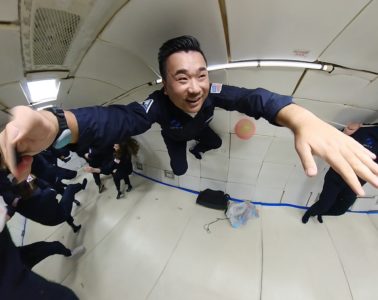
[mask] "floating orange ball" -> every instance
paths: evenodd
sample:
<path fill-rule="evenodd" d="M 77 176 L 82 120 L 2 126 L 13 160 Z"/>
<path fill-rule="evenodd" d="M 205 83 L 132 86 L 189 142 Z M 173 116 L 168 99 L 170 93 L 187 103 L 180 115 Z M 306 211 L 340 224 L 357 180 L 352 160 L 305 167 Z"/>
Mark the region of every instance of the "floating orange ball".
<path fill-rule="evenodd" d="M 255 125 L 252 120 L 245 118 L 243 118 L 238 121 L 235 126 L 235 134 L 241 139 L 246 140 L 251 138 L 255 133 L 256 129 Z"/>

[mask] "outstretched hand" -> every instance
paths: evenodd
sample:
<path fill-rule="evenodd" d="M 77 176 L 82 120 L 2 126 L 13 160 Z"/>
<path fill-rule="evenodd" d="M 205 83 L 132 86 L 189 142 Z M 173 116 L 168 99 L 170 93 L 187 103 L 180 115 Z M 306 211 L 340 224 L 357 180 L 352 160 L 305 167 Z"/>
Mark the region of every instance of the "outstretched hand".
<path fill-rule="evenodd" d="M 2 159 L 2 163 L 6 165 L 11 173 L 20 181 L 26 178 L 30 172 L 32 161 L 32 156 L 49 147 L 53 142 L 58 131 L 58 126 L 56 118 L 50 112 L 42 111 L 36 111 L 26 106 L 16 106 L 11 110 L 12 118 L 5 128 L 0 134 L 0 143 Z"/>
<path fill-rule="evenodd" d="M 317 167 L 313 155 L 317 155 L 327 162 L 336 172 L 340 174 L 346 183 L 360 196 L 365 194 L 359 181 L 358 177 L 372 184 L 373 186 L 378 187 L 378 166 L 374 161 L 375 155 L 352 138 L 346 135 L 335 128 L 324 122 L 307 110 L 296 105 L 292 104 L 282 109 L 277 116 L 277 122 L 288 127 L 294 132 L 295 138 L 295 146 L 302 163 L 305 173 L 309 176 L 315 176 L 317 173 Z"/>

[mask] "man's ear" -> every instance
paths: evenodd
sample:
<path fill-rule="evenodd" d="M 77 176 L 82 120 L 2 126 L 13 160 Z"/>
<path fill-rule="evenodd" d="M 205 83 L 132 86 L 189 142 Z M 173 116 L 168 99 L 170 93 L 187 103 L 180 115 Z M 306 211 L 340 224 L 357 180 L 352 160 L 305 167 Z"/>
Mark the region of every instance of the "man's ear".
<path fill-rule="evenodd" d="M 166 86 L 166 81 L 164 80 L 162 80 L 163 86 L 164 94 L 167 95 Z"/>

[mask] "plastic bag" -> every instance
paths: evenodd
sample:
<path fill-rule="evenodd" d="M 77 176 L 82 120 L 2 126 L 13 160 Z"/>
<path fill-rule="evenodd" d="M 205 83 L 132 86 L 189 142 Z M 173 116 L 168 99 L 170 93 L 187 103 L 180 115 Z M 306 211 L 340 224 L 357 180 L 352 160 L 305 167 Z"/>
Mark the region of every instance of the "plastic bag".
<path fill-rule="evenodd" d="M 238 228 L 243 225 L 247 223 L 248 219 L 252 218 L 253 217 L 258 217 L 258 212 L 256 208 L 252 203 L 248 201 L 242 202 L 238 202 L 228 201 L 228 207 L 226 212 L 226 216 L 228 217 L 231 224 L 233 228 Z"/>

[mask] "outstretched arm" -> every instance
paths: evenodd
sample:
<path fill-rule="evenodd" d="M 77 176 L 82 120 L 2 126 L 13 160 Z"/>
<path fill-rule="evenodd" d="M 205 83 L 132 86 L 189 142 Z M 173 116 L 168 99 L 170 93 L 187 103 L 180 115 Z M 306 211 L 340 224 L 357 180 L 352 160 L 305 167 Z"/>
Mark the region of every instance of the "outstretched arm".
<path fill-rule="evenodd" d="M 49 147 L 53 142 L 58 132 L 58 123 L 57 119 L 51 112 L 45 111 L 35 111 L 26 106 L 18 106 L 12 109 L 12 118 L 5 128 L 0 134 L 0 143 L 2 164 L 5 164 L 13 175 L 20 181 L 26 178 L 30 172 L 32 160 L 32 156 Z M 78 138 L 78 125 L 75 117 L 70 111 L 65 111 L 66 120 L 72 134 L 72 143 L 76 142 Z"/>
<path fill-rule="evenodd" d="M 68 126 L 71 131 L 71 143 L 79 143 L 81 147 L 85 148 L 91 146 L 100 149 L 118 143 L 127 137 L 140 134 L 148 130 L 155 120 L 150 118 L 147 114 L 143 106 L 135 102 L 125 105 L 113 105 L 106 107 L 96 106 L 74 109 L 64 112 Z M 21 181 L 29 174 L 32 161 L 32 156 L 49 147 L 54 141 L 58 132 L 58 122 L 56 116 L 52 113 L 48 111 L 35 111 L 26 106 L 19 106 L 12 109 L 12 119 L 7 125 L 0 135 L 0 145 L 2 152 L 2 161 L 17 179 Z"/>
<path fill-rule="evenodd" d="M 276 118 L 277 123 L 291 129 L 295 136 L 295 144 L 296 150 L 301 160 L 305 173 L 309 176 L 315 176 L 317 173 L 317 167 L 312 155 L 317 155 L 323 159 L 337 172 L 341 175 L 346 183 L 359 195 L 364 195 L 364 191 L 359 182 L 357 176 L 372 184 L 373 186 L 378 187 L 378 166 L 374 161 L 375 155 L 352 138 L 346 135 L 330 125 L 321 120 L 309 111 L 295 104 L 290 104 L 279 111 Z"/>

